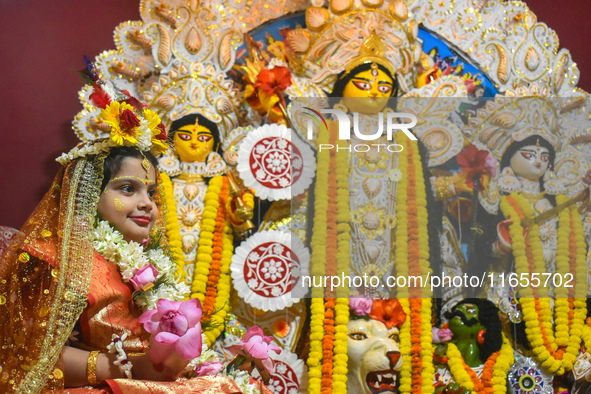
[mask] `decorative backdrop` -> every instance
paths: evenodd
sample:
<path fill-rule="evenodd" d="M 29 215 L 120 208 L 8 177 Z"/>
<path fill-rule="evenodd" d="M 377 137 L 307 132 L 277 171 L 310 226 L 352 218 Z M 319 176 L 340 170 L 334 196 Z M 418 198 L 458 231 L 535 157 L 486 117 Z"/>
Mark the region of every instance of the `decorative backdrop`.
<path fill-rule="evenodd" d="M 84 81 L 76 72 L 84 66 L 83 54 L 92 58 L 102 51 L 113 46 L 112 32 L 117 25 L 126 20 L 139 20 L 138 0 L 79 0 L 75 2 L 52 2 L 40 0 L 3 0 L 0 9 L 0 51 L 2 59 L 0 63 L 0 225 L 20 228 L 47 189 L 59 166 L 54 160 L 60 153 L 68 150 L 78 142 L 71 130 L 71 121 L 80 108 L 77 93 Z M 529 0 L 528 5 L 540 19 L 556 31 L 561 40 L 560 47 L 567 48 L 578 65 L 581 77 L 578 86 L 587 91 L 591 91 L 591 33 L 587 1 L 565 0 L 559 3 L 551 0 Z"/>

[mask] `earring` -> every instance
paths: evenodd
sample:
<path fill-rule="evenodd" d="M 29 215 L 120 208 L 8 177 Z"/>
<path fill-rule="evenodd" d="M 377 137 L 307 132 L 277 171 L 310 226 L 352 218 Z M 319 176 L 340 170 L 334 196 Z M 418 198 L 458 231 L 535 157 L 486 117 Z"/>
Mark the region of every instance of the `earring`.
<path fill-rule="evenodd" d="M 554 195 L 562 194 L 566 193 L 566 188 L 564 184 L 560 178 L 555 174 L 555 172 L 549 169 L 545 172 L 543 180 L 544 180 L 543 188 L 544 186 L 544 193 Z"/>
<path fill-rule="evenodd" d="M 479 345 L 483 345 L 484 341 L 484 336 L 486 332 L 483 328 L 482 330 L 479 331 L 477 335 L 477 341 Z"/>
<path fill-rule="evenodd" d="M 500 190 L 504 192 L 509 193 L 517 192 L 521 191 L 521 182 L 517 178 L 512 168 L 510 167 L 505 167 L 502 171 L 497 182 Z"/>

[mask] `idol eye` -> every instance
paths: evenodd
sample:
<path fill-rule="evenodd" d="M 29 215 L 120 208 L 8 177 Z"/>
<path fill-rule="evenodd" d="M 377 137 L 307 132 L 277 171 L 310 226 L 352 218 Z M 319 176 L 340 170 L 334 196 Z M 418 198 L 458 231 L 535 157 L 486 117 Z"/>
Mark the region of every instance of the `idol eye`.
<path fill-rule="evenodd" d="M 394 341 L 398 342 L 399 340 L 399 334 L 397 333 L 393 333 L 391 334 L 390 334 L 389 338 L 393 340 Z"/>
<path fill-rule="evenodd" d="M 546 162 L 549 160 L 549 154 L 542 154 L 541 157 L 541 161 Z"/>
<path fill-rule="evenodd" d="M 371 84 L 367 82 L 363 81 L 354 81 L 352 82 L 356 85 L 355 86 L 362 90 L 370 90 L 371 88 Z"/>
<path fill-rule="evenodd" d="M 385 94 L 390 92 L 392 89 L 392 87 L 388 85 L 379 85 L 378 87 L 378 91 Z"/>
<path fill-rule="evenodd" d="M 367 339 L 367 335 L 363 333 L 352 333 L 348 335 L 350 338 L 356 341 L 361 341 Z"/>
<path fill-rule="evenodd" d="M 205 134 L 200 134 L 202 135 L 198 135 L 197 140 L 201 142 L 206 142 L 213 138 L 211 135 Z"/>
<path fill-rule="evenodd" d="M 523 151 L 521 152 L 520 152 L 523 157 L 528 160 L 531 160 L 532 159 L 534 155 L 531 152 Z"/>
<path fill-rule="evenodd" d="M 182 133 L 177 133 L 180 139 L 181 139 L 185 141 L 189 141 L 191 140 L 191 136 L 190 134 Z"/>
<path fill-rule="evenodd" d="M 151 199 L 152 198 L 154 197 L 156 193 L 156 189 L 152 189 L 148 191 L 148 195 Z"/>

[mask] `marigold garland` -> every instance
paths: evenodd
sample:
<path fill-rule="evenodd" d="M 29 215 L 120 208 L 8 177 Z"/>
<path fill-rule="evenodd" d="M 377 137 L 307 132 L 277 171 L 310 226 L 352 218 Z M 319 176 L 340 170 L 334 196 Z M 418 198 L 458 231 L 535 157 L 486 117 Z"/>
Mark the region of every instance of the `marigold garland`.
<path fill-rule="evenodd" d="M 322 278 L 325 272 L 326 244 L 327 231 L 328 189 L 329 165 L 330 160 L 329 151 L 318 151 L 315 188 L 314 217 L 311 241 L 311 278 Z M 323 354 L 324 322 L 325 314 L 324 292 L 322 288 L 313 286 L 312 291 L 310 331 L 310 350 L 307 362 L 309 369 L 308 375 L 309 379 L 308 391 L 312 394 L 320 394 L 322 389 L 323 366 L 322 368 Z M 320 132 L 318 136 L 318 144 L 329 142 L 328 132 Z"/>
<path fill-rule="evenodd" d="M 532 286 L 522 289 L 520 301 L 526 326 L 526 334 L 535 358 L 549 372 L 555 375 L 561 375 L 571 370 L 579 351 L 586 313 L 586 301 L 584 297 L 586 290 L 586 279 L 585 244 L 582 223 L 576 205 L 560 212 L 558 219 L 558 238 L 556 256 L 556 273 L 564 278 L 566 273 L 574 272 L 575 283 L 574 293 L 564 288 L 556 288 L 556 294 L 562 298 L 555 298 L 554 314 L 545 313 L 551 306 L 548 288 L 543 286 L 537 287 Z M 532 225 L 525 237 L 520 221 L 525 217 L 534 217 L 535 213 L 530 204 L 521 194 L 514 193 L 509 196 L 503 196 L 501 200 L 501 209 L 506 218 L 511 215 L 519 220 L 514 220 L 509 229 L 513 245 L 516 273 L 540 274 L 545 272 L 545 267 L 538 225 Z M 557 195 L 557 204 L 566 201 L 567 197 Z M 563 298 L 574 296 L 578 298 Z"/>
<path fill-rule="evenodd" d="M 506 381 L 508 372 L 514 361 L 513 354 L 513 350 L 509 341 L 503 333 L 503 343 L 501 349 L 491 355 L 485 363 L 481 378 L 477 377 L 475 372 L 465 363 L 462 354 L 454 343 L 448 343 L 447 348 L 448 366 L 451 374 L 455 382 L 469 390 L 478 393 L 492 394 L 501 393 L 506 393 Z"/>
<path fill-rule="evenodd" d="M 395 210 L 397 225 L 395 229 L 395 238 L 394 261 L 399 262 L 396 266 L 396 275 L 408 276 L 408 233 L 407 231 L 408 221 L 406 208 L 408 177 L 403 175 L 396 185 L 396 206 Z M 402 393 L 412 393 L 412 375 L 413 371 L 411 363 L 411 326 L 409 317 L 401 326 L 399 335 L 401 355 L 403 359 L 403 363 L 400 373 L 400 382 L 399 391 Z M 397 296 L 407 316 L 411 316 L 408 288 L 404 287 L 397 289 Z M 408 151 L 404 149 L 398 153 L 398 168 L 402 174 L 407 174 L 408 162 Z M 400 140 L 397 135 L 396 139 L 399 144 Z"/>
<path fill-rule="evenodd" d="M 311 243 L 312 250 L 311 263 L 311 276 L 322 278 L 326 275 L 349 274 L 350 246 L 350 224 L 348 157 L 346 150 L 339 154 L 335 151 L 331 152 L 326 151 L 318 151 L 315 194 L 314 219 Z M 342 286 L 334 289 L 325 289 L 314 287 L 312 291 L 310 352 L 308 359 L 309 373 L 309 393 L 346 393 L 348 355 L 347 354 L 347 324 L 349 320 L 348 288 Z M 318 138 L 318 143 L 337 143 L 337 124 L 331 121 L 328 132 L 321 132 Z"/>
<path fill-rule="evenodd" d="M 192 291 L 191 298 L 198 298 L 203 304 L 205 297 L 206 289 L 209 272 L 212 259 L 213 247 L 213 235 L 215 228 L 217 213 L 219 206 L 219 197 L 223 183 L 222 176 L 216 176 L 210 180 L 204 199 L 204 205 L 203 216 L 197 249 L 197 256 L 191 291 Z"/>
<path fill-rule="evenodd" d="M 321 394 L 330 394 L 332 391 L 333 357 L 334 355 L 333 351 L 335 330 L 334 321 L 334 316 L 335 298 L 326 298 L 325 303 L 324 328 L 324 337 L 322 343 L 323 356 L 322 365 Z"/>
<path fill-rule="evenodd" d="M 208 345 L 211 345 L 224 329 L 224 321 L 230 307 L 229 302 L 231 284 L 230 273 L 230 267 L 233 250 L 233 241 L 232 230 L 226 219 L 225 204 L 228 194 L 227 178 L 221 175 L 210 179 L 204 200 L 204 209 L 197 249 L 197 257 L 191 289 L 191 298 L 199 298 L 201 302 L 205 304 L 207 298 L 207 309 L 210 313 L 210 329 L 204 332 Z"/>
<path fill-rule="evenodd" d="M 398 169 L 405 175 L 396 184 L 396 215 L 397 225 L 395 231 L 395 274 L 403 276 L 420 276 L 425 280 L 430 271 L 429 254 L 428 223 L 426 204 L 426 195 L 422 164 L 416 142 L 410 140 L 401 131 L 396 137 L 397 142 L 405 147 L 398 155 Z M 400 329 L 400 346 L 403 363 L 400 375 L 400 383 L 399 392 L 404 393 L 434 393 L 433 381 L 434 371 L 432 350 L 431 316 L 431 293 L 427 285 L 420 288 L 399 288 L 397 295 L 408 318 Z"/>
<path fill-rule="evenodd" d="M 203 304 L 203 310 L 204 314 L 209 315 L 213 312 L 215 300 L 217 293 L 217 285 L 220 275 L 221 261 L 223 249 L 224 227 L 225 227 L 226 217 L 225 202 L 228 196 L 229 187 L 227 179 L 224 176 L 221 190 L 219 196 L 219 201 L 220 201 L 215 221 L 216 221 L 214 232 L 213 231 L 212 260 L 210 266 L 205 297 Z"/>
<path fill-rule="evenodd" d="M 588 318 L 585 325 L 583 326 L 582 331 L 582 340 L 586 350 L 589 351 L 591 350 L 591 318 Z"/>
<path fill-rule="evenodd" d="M 350 242 L 351 238 L 350 217 L 348 156 L 346 149 L 334 157 L 338 171 L 335 168 L 336 180 L 337 232 L 337 247 L 336 258 L 337 274 L 342 274 L 346 277 L 350 275 L 349 267 L 350 257 Z M 349 303 L 349 288 L 343 283 L 335 290 L 337 298 L 335 308 L 335 328 L 332 387 L 333 393 L 347 393 L 348 353 L 348 339 Z"/>
<path fill-rule="evenodd" d="M 164 216 L 165 220 L 166 237 L 169 245 L 173 260 L 176 266 L 176 275 L 178 280 L 187 282 L 189 281 L 186 277 L 184 267 L 184 254 L 182 250 L 182 244 L 180 232 L 180 226 L 178 220 L 176 203 L 174 199 L 173 185 L 168 175 L 160 172 L 159 177 L 161 180 L 162 188 L 160 188 L 165 205 L 165 212 Z"/>
<path fill-rule="evenodd" d="M 221 334 L 221 329 L 226 316 L 230 309 L 229 298 L 230 300 L 231 282 L 231 272 L 230 267 L 234 249 L 233 244 L 233 229 L 227 220 L 224 227 L 222 255 L 219 274 L 220 275 L 217 286 L 217 295 L 215 299 L 214 311 L 218 311 L 212 316 L 212 323 L 214 323 L 214 328 L 212 331 L 214 340 Z M 216 323 L 218 328 L 215 328 Z"/>
<path fill-rule="evenodd" d="M 322 340 L 324 336 L 324 298 L 312 298 L 311 302 L 310 339 L 310 350 L 307 362 L 309 369 L 308 375 L 309 381 L 308 389 L 310 393 L 320 393 L 321 389 L 322 367 L 322 358 L 323 354 L 322 345 Z"/>
<path fill-rule="evenodd" d="M 347 325 L 349 321 L 349 298 L 337 298 L 335 308 L 335 326 L 334 349 L 333 372 L 333 392 L 338 393 L 347 393 L 348 356 L 348 348 L 347 343 L 348 337 L 347 333 L 348 329 Z"/>

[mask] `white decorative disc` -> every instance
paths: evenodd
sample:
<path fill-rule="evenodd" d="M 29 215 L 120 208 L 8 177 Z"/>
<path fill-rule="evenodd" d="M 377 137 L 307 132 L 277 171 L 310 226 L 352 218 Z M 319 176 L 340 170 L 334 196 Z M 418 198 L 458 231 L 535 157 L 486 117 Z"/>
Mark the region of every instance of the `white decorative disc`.
<path fill-rule="evenodd" d="M 299 238 L 290 232 L 272 230 L 257 233 L 247 239 L 237 248 L 233 257 L 231 267 L 233 282 L 238 294 L 246 303 L 255 308 L 265 311 L 274 311 L 290 307 L 302 297 L 302 287 L 298 283 L 304 275 L 308 275 L 308 270 L 310 254 Z"/>
<path fill-rule="evenodd" d="M 304 143 L 286 126 L 273 124 L 263 126 L 249 133 L 242 142 L 239 149 L 237 169 L 246 186 L 255 190 L 256 195 L 262 199 L 275 200 L 289 199 L 304 192 L 311 183 L 314 176 L 315 166 L 315 159 L 312 149 Z"/>

